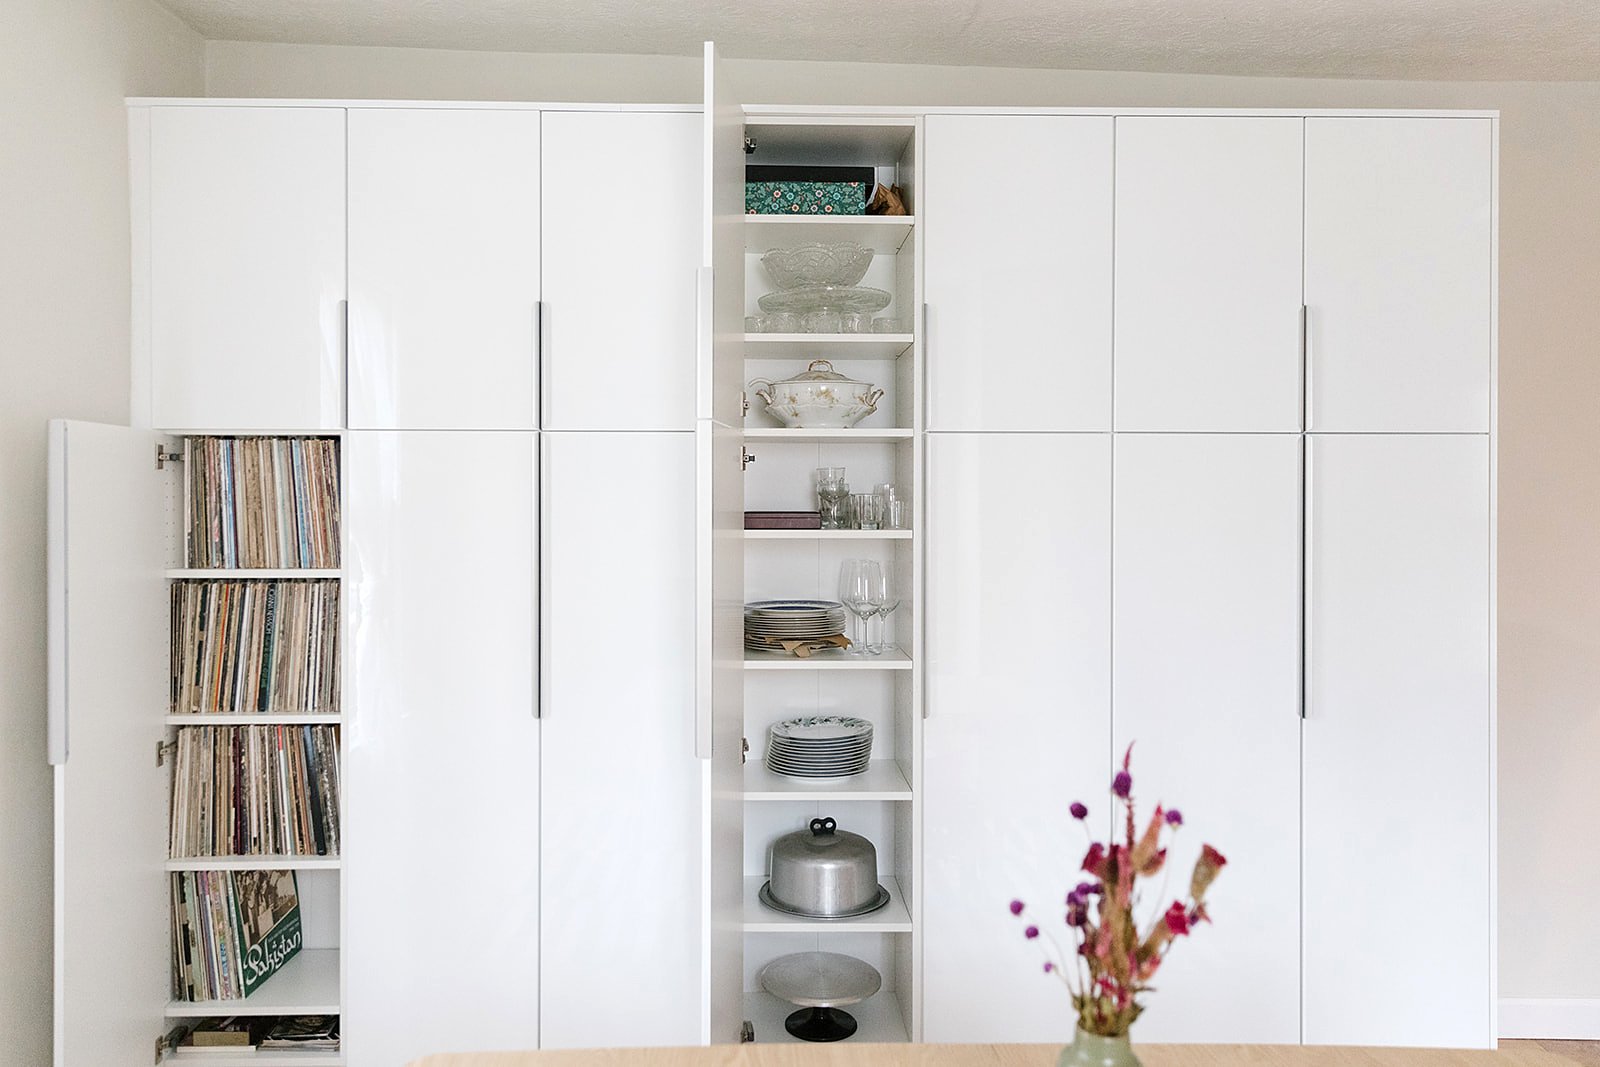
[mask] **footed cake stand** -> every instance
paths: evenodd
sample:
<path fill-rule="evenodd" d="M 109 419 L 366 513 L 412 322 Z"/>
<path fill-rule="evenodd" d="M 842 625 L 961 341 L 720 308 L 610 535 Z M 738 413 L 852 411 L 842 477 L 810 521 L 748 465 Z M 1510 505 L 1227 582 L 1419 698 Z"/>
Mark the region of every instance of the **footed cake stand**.
<path fill-rule="evenodd" d="M 839 1009 L 843 1006 L 857 1003 L 876 993 L 881 986 L 881 976 L 873 966 L 851 956 L 826 952 L 805 952 L 786 955 L 771 961 L 762 968 L 757 979 L 766 991 L 801 1008 L 787 1017 L 785 1027 L 790 1034 L 804 1041 L 825 1042 L 842 1040 L 857 1032 L 857 1023 L 853 1016 Z"/>

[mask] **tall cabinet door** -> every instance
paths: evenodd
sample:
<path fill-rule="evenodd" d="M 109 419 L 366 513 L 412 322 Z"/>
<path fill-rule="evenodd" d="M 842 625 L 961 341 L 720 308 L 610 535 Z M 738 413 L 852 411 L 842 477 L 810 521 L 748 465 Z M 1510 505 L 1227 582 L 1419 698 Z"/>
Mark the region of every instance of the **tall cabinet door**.
<path fill-rule="evenodd" d="M 1308 470 L 1308 696 L 1304 732 L 1304 1039 L 1317 1044 L 1487 1047 L 1493 1036 L 1492 786 L 1490 461 L 1488 437 L 1476 435 L 1312 436 Z"/>
<path fill-rule="evenodd" d="M 926 118 L 920 240 L 924 240 L 927 425 L 928 430 L 1094 431 L 1111 429 L 1113 119 L 1109 117 L 931 115 Z"/>
<path fill-rule="evenodd" d="M 49 431 L 49 758 L 55 769 L 54 1060 L 56 1067 L 97 1067 L 148 1062 L 171 991 L 170 888 L 161 860 L 166 855 L 169 769 L 158 768 L 151 749 L 167 739 L 161 718 L 169 699 L 167 556 L 167 524 L 180 473 L 155 470 L 150 458 L 156 435 L 123 427 L 51 420 Z"/>
<path fill-rule="evenodd" d="M 599 429 L 691 430 L 695 421 L 696 272 L 701 260 L 702 218 L 695 208 L 702 200 L 701 116 L 695 113 L 547 112 L 543 119 L 543 341 L 543 428 L 558 430 Z"/>
<path fill-rule="evenodd" d="M 923 1039 L 929 1042 L 1061 1042 L 1073 1033 L 1070 1001 L 1006 906 L 1015 897 L 1026 901 L 1039 925 L 1059 924 L 1061 895 L 1079 880 L 1076 872 L 1088 841 L 1067 810 L 1073 798 L 1088 801 L 1095 835 L 1102 838 L 1110 823 L 1105 801 L 1109 727 L 1111 450 L 1108 435 L 961 434 L 928 436 L 925 646 L 927 678 L 923 782 Z"/>
<path fill-rule="evenodd" d="M 344 424 L 343 305 L 345 294 L 345 118 L 339 108 L 162 106 L 150 108 L 148 135 L 148 220 L 150 425 L 166 428 L 328 429 Z"/>
<path fill-rule="evenodd" d="M 1131 743 L 1138 810 L 1146 817 L 1158 802 L 1185 817 L 1168 853 L 1168 884 L 1176 898 L 1186 898 L 1188 877 L 1203 842 L 1216 846 L 1230 861 L 1207 897 L 1216 927 L 1204 925 L 1172 946 L 1138 1026 L 1142 1041 L 1294 1044 L 1300 1040 L 1300 591 L 1301 449 L 1299 434 L 1118 435 L 1114 463 L 1112 754 L 1118 760 Z M 1146 901 L 1164 909 L 1172 900 Z"/>
<path fill-rule="evenodd" d="M 540 116 L 538 111 L 352 108 L 349 113 L 349 346 L 350 425 L 355 428 L 438 429 L 532 429 L 537 427 L 537 317 L 540 288 Z"/>
<path fill-rule="evenodd" d="M 1303 120 L 1291 117 L 1124 116 L 1116 118 L 1115 337 L 1115 402 L 1117 431 L 1298 431 L 1301 427 L 1300 355 L 1302 150 Z"/>
<path fill-rule="evenodd" d="M 541 1046 L 545 1048 L 699 1044 L 702 1012 L 701 834 L 703 765 L 695 755 L 694 537 L 695 453 L 693 433 L 551 433 L 542 435 L 542 757 L 537 769 L 541 803 Z"/>
<path fill-rule="evenodd" d="M 346 1009 L 341 1023 L 351 1067 L 391 1066 L 436 1051 L 533 1049 L 539 1041 L 539 726 L 536 717 L 536 437 L 529 433 L 352 432 L 345 439 L 347 680 L 343 839 L 346 881 Z"/>
<path fill-rule="evenodd" d="M 1305 300 L 1308 310 L 1308 428 L 1319 432 L 1485 432 L 1489 429 L 1493 338 L 1493 127 L 1489 118 L 1325 118 L 1306 119 Z"/>

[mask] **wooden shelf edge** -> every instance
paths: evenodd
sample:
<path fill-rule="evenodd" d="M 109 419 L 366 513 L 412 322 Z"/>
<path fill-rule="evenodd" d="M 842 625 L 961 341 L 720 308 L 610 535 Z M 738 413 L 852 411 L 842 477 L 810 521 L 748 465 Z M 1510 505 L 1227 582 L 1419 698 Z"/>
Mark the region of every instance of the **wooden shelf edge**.
<path fill-rule="evenodd" d="M 804 659 L 780 653 L 744 651 L 744 670 L 911 670 L 913 661 L 900 648 L 891 652 L 876 656 L 856 656 L 837 651 L 822 651 Z"/>
<path fill-rule="evenodd" d="M 166 578 L 185 580 L 243 580 L 266 579 L 303 580 L 324 579 L 339 579 L 343 573 L 342 568 L 169 568 L 165 573 Z"/>
<path fill-rule="evenodd" d="M 340 1014 L 340 949 L 304 949 L 247 998 L 235 1000 L 168 1001 L 166 1017 L 183 1018 L 200 1016 L 317 1015 Z"/>
<path fill-rule="evenodd" d="M 854 778 L 809 780 L 781 775 L 766 769 L 759 761 L 745 765 L 745 800 L 754 802 L 810 800 L 825 801 L 871 800 L 897 802 L 914 800 L 913 788 L 898 761 L 891 758 L 871 761 L 867 772 Z"/>
<path fill-rule="evenodd" d="M 186 857 L 165 860 L 165 869 L 170 872 L 183 871 L 242 870 L 337 870 L 343 867 L 342 856 L 313 856 L 275 855 L 271 856 L 234 856 Z"/>
<path fill-rule="evenodd" d="M 913 928 L 911 916 L 897 879 L 890 875 L 880 876 L 880 884 L 889 891 L 891 899 L 887 905 L 878 911 L 860 917 L 833 919 L 810 919 L 776 912 L 761 904 L 758 897 L 760 887 L 767 881 L 766 875 L 746 875 L 744 881 L 744 908 L 743 931 L 749 933 L 911 933 Z"/>

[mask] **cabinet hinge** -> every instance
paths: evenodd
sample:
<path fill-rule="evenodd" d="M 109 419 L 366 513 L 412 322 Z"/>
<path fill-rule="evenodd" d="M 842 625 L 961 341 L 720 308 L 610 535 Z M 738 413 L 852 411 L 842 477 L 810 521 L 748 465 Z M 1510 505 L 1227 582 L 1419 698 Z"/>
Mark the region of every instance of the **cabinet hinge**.
<path fill-rule="evenodd" d="M 157 442 L 156 449 L 156 470 L 164 470 L 166 462 L 182 463 L 183 459 L 182 453 L 176 452 L 169 452 L 163 444 Z"/>
<path fill-rule="evenodd" d="M 757 138 L 747 132 L 743 136 L 744 150 L 746 154 L 753 154 L 757 148 Z"/>
<path fill-rule="evenodd" d="M 155 1047 L 154 1062 L 158 1065 L 164 1061 L 170 1051 L 179 1047 L 190 1028 L 187 1024 L 179 1024 L 155 1039 Z"/>
<path fill-rule="evenodd" d="M 756 462 L 757 458 L 755 454 L 749 452 L 741 445 L 741 471 L 745 470 L 752 463 Z"/>
<path fill-rule="evenodd" d="M 159 767 L 164 765 L 166 756 L 170 751 L 175 750 L 177 742 L 168 742 L 158 741 L 157 748 L 156 765 Z"/>
<path fill-rule="evenodd" d="M 741 392 L 742 415 L 747 416 L 749 412 L 748 394 Z"/>
<path fill-rule="evenodd" d="M 754 1043 L 755 1039 L 755 1033 L 753 1025 L 750 1020 L 744 1020 L 741 1025 L 740 1038 L 740 1043 Z"/>
<path fill-rule="evenodd" d="M 750 747 L 747 738 L 741 738 L 741 764 L 746 763 Z"/>

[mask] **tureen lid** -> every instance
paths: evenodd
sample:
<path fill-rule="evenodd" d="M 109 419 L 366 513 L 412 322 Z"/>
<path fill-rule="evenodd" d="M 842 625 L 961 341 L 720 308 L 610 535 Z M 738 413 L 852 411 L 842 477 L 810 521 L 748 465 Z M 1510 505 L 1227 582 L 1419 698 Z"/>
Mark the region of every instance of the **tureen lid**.
<path fill-rule="evenodd" d="M 813 381 L 834 381 L 855 384 L 865 384 L 834 371 L 830 362 L 826 360 L 816 360 L 811 362 L 807 370 L 781 381 L 786 382 Z"/>

